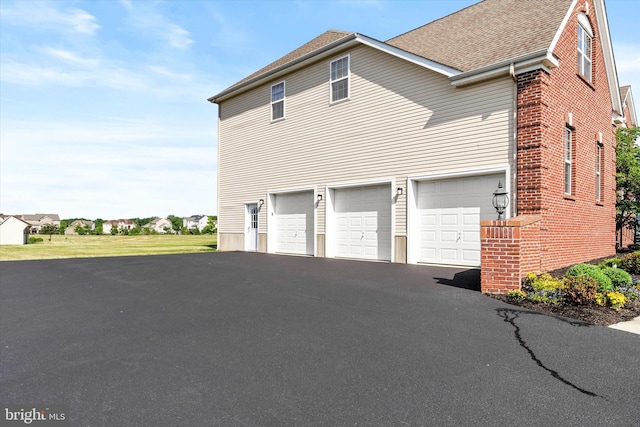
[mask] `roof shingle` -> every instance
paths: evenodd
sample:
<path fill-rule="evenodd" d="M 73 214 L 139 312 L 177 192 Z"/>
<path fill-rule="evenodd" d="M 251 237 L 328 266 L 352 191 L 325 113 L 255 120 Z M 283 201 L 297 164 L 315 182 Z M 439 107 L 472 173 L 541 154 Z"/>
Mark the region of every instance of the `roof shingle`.
<path fill-rule="evenodd" d="M 476 69 L 530 53 L 549 48 L 573 0 L 537 0 L 533 1 L 515 0 L 485 0 L 442 18 L 386 41 L 387 44 L 449 66 L 464 72 Z"/>

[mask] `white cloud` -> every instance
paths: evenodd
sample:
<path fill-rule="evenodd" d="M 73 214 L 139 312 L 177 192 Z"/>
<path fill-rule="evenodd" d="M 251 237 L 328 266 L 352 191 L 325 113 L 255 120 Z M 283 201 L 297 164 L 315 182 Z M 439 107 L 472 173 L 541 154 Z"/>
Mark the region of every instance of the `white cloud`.
<path fill-rule="evenodd" d="M 99 65 L 100 61 L 96 59 L 89 59 L 80 57 L 79 55 L 73 52 L 66 50 L 58 49 L 51 47 L 46 46 L 38 49 L 43 53 L 51 57 L 80 65 L 95 66 Z"/>
<path fill-rule="evenodd" d="M 54 64 L 44 64 L 10 61 L 2 63 L 2 73 L 0 77 L 1 82 L 30 86 L 43 86 L 50 85 L 70 87 L 84 87 L 88 86 L 103 87 L 114 89 L 143 91 L 149 89 L 149 85 L 143 76 L 139 76 L 127 69 L 114 65 L 105 65 L 101 67 L 79 69 L 70 67 L 64 67 Z M 98 65 L 97 61 L 92 65 Z"/>
<path fill-rule="evenodd" d="M 64 217 L 75 216 L 111 218 L 175 214 L 215 213 L 216 163 L 214 130 L 208 124 L 196 121 L 196 125 L 187 125 L 178 119 L 174 122 L 106 117 L 97 121 L 61 121 L 45 120 L 3 121 L 0 163 L 2 171 L 1 189 L 3 210 L 12 213 L 25 213 L 44 210 L 58 213 Z M 39 207 L 39 200 L 46 201 Z"/>
<path fill-rule="evenodd" d="M 178 25 L 169 21 L 163 16 L 149 5 L 145 3 L 143 8 L 140 3 L 136 3 L 134 7 L 130 8 L 128 12 L 129 16 L 129 27 L 139 36 L 156 40 L 164 40 L 170 48 L 180 50 L 187 50 L 194 42 L 189 31 Z"/>
<path fill-rule="evenodd" d="M 84 10 L 75 8 L 66 10 L 60 10 L 53 7 L 51 3 L 44 3 L 20 2 L 8 7 L 2 7 L 3 25 L 15 25 L 28 26 L 40 29 L 53 29 L 61 32 L 74 33 L 85 35 L 94 35 L 101 27 L 96 21 L 95 17 Z"/>
<path fill-rule="evenodd" d="M 165 36 L 170 46 L 177 49 L 184 50 L 188 49 L 190 45 L 194 42 L 190 37 L 190 33 L 186 30 L 181 27 L 174 24 L 166 24 Z"/>

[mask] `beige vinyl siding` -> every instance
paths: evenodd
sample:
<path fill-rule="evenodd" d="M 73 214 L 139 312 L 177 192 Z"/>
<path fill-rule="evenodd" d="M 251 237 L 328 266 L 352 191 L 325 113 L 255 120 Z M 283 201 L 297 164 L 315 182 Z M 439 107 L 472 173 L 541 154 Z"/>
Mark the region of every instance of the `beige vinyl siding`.
<path fill-rule="evenodd" d="M 242 233 L 244 226 L 244 203 L 264 198 L 268 191 L 315 187 L 324 194 L 326 185 L 365 181 L 369 182 L 395 180 L 395 187 L 402 186 L 405 191 L 395 205 L 395 235 L 406 233 L 406 176 L 429 174 L 509 164 L 509 143 L 513 129 L 513 82 L 506 78 L 464 88 L 454 88 L 446 77 L 403 60 L 361 45 L 279 79 L 286 81 L 286 119 L 272 123 L 270 117 L 270 81 L 259 87 L 222 102 L 220 107 L 219 226 L 220 233 Z M 329 62 L 347 53 L 351 55 L 350 100 L 330 104 Z M 324 234 L 325 202 L 321 202 L 317 211 L 318 233 Z M 266 232 L 266 208 L 261 210 L 259 231 Z"/>

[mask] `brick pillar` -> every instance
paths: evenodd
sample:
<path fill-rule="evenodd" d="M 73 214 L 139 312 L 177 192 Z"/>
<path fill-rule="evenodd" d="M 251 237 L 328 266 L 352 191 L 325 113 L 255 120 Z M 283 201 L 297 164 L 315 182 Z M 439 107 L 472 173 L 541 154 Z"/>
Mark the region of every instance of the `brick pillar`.
<path fill-rule="evenodd" d="M 519 214 L 540 214 L 543 207 L 542 195 L 544 188 L 544 177 L 547 168 L 544 159 L 548 129 L 548 99 L 549 74 L 543 70 L 534 70 L 518 75 L 517 85 L 517 210 Z"/>
<path fill-rule="evenodd" d="M 541 215 L 522 215 L 507 220 L 481 221 L 481 291 L 487 293 L 506 293 L 510 290 L 520 290 L 521 280 L 529 271 L 540 271 L 541 254 L 540 247 L 540 233 Z"/>

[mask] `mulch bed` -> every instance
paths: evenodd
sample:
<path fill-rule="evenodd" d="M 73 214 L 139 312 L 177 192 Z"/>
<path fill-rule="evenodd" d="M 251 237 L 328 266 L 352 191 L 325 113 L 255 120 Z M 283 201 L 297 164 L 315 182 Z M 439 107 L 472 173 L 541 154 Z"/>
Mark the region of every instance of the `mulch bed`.
<path fill-rule="evenodd" d="M 536 311 L 548 313 L 569 318 L 576 319 L 589 323 L 607 326 L 617 323 L 631 320 L 640 315 L 640 300 L 634 301 L 627 301 L 624 307 L 617 311 L 609 307 L 603 307 L 595 305 L 585 306 L 573 306 L 561 304 L 556 305 L 548 304 L 536 303 L 526 300 L 517 300 L 510 298 L 506 295 L 489 295 L 492 297 L 510 304 Z M 561 277 L 565 274 L 569 267 L 552 271 L 549 273 L 555 277 Z M 596 264 L 604 260 L 617 255 L 612 256 L 590 261 L 587 263 Z M 635 276 L 636 279 L 640 279 L 640 277 Z"/>
<path fill-rule="evenodd" d="M 505 302 L 514 305 L 532 310 L 579 320 L 590 323 L 607 326 L 617 323 L 631 320 L 636 317 L 640 316 L 640 301 L 628 302 L 618 312 L 610 307 L 603 307 L 595 305 L 587 306 L 572 306 L 560 304 L 558 305 L 536 303 L 526 300 L 515 300 L 505 295 L 490 295 L 491 297 Z"/>

